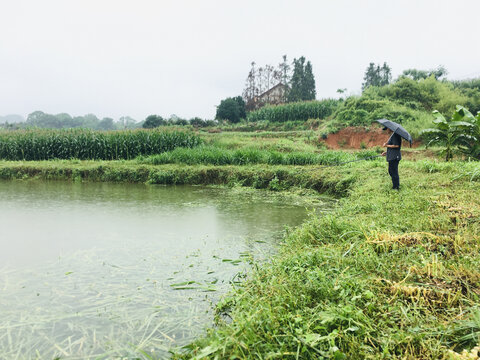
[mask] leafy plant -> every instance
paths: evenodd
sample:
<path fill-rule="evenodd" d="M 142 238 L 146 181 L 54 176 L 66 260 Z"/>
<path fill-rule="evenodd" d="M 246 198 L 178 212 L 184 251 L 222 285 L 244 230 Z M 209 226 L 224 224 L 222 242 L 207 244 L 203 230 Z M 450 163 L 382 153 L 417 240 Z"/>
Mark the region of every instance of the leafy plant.
<path fill-rule="evenodd" d="M 471 114 L 469 110 L 462 106 L 457 105 L 457 108 L 455 112 L 452 117 L 454 120 L 460 123 L 459 128 L 464 131 L 459 138 L 459 143 L 458 147 L 461 152 L 469 157 L 480 160 L 480 113 L 475 117 Z"/>
<path fill-rule="evenodd" d="M 480 159 L 480 147 L 479 143 L 480 137 L 480 115 L 474 116 L 463 106 L 457 105 L 457 108 L 452 117 L 446 118 L 437 111 L 433 111 L 435 118 L 433 122 L 436 128 L 425 129 L 421 134 L 429 139 L 427 146 L 434 145 L 440 145 L 446 147 L 442 151 L 445 155 L 445 160 L 448 161 L 452 159 L 456 147 L 461 152 L 473 158 Z"/>

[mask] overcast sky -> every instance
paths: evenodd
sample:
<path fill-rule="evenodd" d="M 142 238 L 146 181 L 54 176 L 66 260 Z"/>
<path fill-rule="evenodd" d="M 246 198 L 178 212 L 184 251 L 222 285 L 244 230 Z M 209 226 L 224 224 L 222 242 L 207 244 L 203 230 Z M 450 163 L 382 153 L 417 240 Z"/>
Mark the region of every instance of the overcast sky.
<path fill-rule="evenodd" d="M 317 88 L 317 98 L 337 97 L 336 89 L 347 88 L 349 93 L 359 93 L 365 69 L 370 62 L 389 64 L 395 77 L 407 68 L 429 69 L 443 64 L 449 72 L 448 79 L 480 77 L 479 15 L 480 0 L 364 0 L 296 1 L 163 0 L 0 0 L 0 115 L 16 113 L 25 116 L 36 110 L 52 113 L 66 112 L 72 115 L 96 114 L 116 118 L 128 115 L 140 121 L 150 114 L 213 118 L 220 99 L 241 95 L 251 63 L 277 65 L 286 53 L 290 60 L 303 55 L 312 62 Z"/>

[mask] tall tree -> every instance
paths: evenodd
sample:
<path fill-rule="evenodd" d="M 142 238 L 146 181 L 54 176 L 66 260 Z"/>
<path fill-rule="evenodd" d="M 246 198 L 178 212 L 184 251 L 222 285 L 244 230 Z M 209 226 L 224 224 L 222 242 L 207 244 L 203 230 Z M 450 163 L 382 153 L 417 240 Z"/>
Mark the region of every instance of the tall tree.
<path fill-rule="evenodd" d="M 298 59 L 293 59 L 293 73 L 290 82 L 290 88 L 289 93 L 287 98 L 289 102 L 311 100 L 315 99 L 316 94 L 315 85 L 315 80 L 313 75 L 312 64 L 308 61 L 305 65 L 305 57 L 302 56 Z"/>
<path fill-rule="evenodd" d="M 391 73 L 391 69 L 387 64 L 385 61 L 381 69 L 380 68 L 381 85 L 379 86 L 384 86 L 389 84 L 391 81 L 392 77 Z"/>
<path fill-rule="evenodd" d="M 364 83 L 362 83 L 362 91 L 371 86 L 384 86 L 390 83 L 392 77 L 391 72 L 391 68 L 384 62 L 383 66 L 375 65 L 372 61 L 367 68 L 364 77 Z"/>
<path fill-rule="evenodd" d="M 293 64 L 293 73 L 290 82 L 290 89 L 288 97 L 288 102 L 301 101 L 302 99 L 302 84 L 304 76 L 304 66 L 305 58 L 301 56 L 298 60 L 294 57 Z"/>
<path fill-rule="evenodd" d="M 263 69 L 263 77 L 264 91 L 268 91 L 272 86 L 277 84 L 273 84 L 274 78 L 274 67 L 270 65 L 267 64 Z M 269 103 L 270 99 L 267 95 L 267 97 L 266 102 Z"/>
<path fill-rule="evenodd" d="M 287 59 L 287 55 L 283 55 L 282 59 L 284 60 L 279 64 L 278 69 L 279 76 L 281 77 L 281 81 L 283 85 L 287 86 L 290 82 L 290 66 L 288 63 Z M 283 101 L 286 102 L 288 97 L 288 88 L 285 88 Z"/>
<path fill-rule="evenodd" d="M 304 100 L 314 100 L 316 97 L 316 89 L 312 66 L 310 62 L 311 61 L 308 61 L 305 67 L 304 77 L 303 92 L 302 91 Z"/>
<path fill-rule="evenodd" d="M 246 109 L 249 111 L 256 109 L 270 102 L 269 94 L 266 99 L 264 96 L 260 102 L 259 96 L 280 83 L 286 86 L 283 97 L 280 102 L 287 102 L 288 85 L 291 79 L 291 68 L 287 60 L 287 55 L 283 55 L 283 61 L 279 64 L 277 68 L 268 64 L 262 67 L 257 68 L 255 62 L 251 62 L 251 68 L 247 77 L 244 90 L 242 94 L 243 98 L 246 103 Z M 276 96 L 274 100 L 278 102 L 278 98 Z"/>
<path fill-rule="evenodd" d="M 251 62 L 251 68 L 247 77 L 246 82 L 246 86 L 243 92 L 243 97 L 246 103 L 247 110 L 254 110 L 256 106 L 255 101 L 258 95 L 259 91 L 257 83 L 257 72 L 255 66 L 255 62 Z"/>

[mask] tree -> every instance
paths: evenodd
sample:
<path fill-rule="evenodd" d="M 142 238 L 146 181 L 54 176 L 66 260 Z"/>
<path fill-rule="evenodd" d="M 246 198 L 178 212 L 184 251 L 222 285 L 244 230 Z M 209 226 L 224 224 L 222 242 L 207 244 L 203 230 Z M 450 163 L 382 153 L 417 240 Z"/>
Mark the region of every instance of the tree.
<path fill-rule="evenodd" d="M 381 87 L 389 84 L 391 80 L 392 75 L 391 74 L 391 68 L 384 62 L 383 66 L 375 65 L 372 61 L 367 68 L 364 77 L 364 83 L 362 83 L 362 91 L 371 86 Z"/>
<path fill-rule="evenodd" d="M 243 93 L 243 97 L 246 103 L 247 110 L 253 110 L 257 107 L 255 101 L 258 95 L 259 91 L 257 84 L 257 73 L 255 67 L 255 62 L 251 62 L 251 68 L 247 77 L 246 82 L 246 86 Z"/>
<path fill-rule="evenodd" d="M 289 102 L 310 100 L 314 100 L 316 95 L 315 84 L 315 80 L 313 75 L 312 64 L 308 61 L 305 65 L 305 57 L 301 56 L 298 60 L 296 59 L 293 60 L 293 73 L 291 77 L 290 84 L 290 89 L 287 98 Z"/>
<path fill-rule="evenodd" d="M 142 126 L 144 128 L 155 128 L 166 124 L 166 122 L 161 116 L 155 115 L 149 115 L 145 120 L 145 121 Z"/>
<path fill-rule="evenodd" d="M 220 105 L 217 107 L 216 116 L 215 118 L 219 120 L 227 120 L 233 123 L 236 123 L 240 121 L 242 111 L 238 101 L 236 100 L 238 97 L 236 98 L 227 98 L 221 101 Z"/>
<path fill-rule="evenodd" d="M 414 80 L 417 81 L 422 79 L 426 79 L 429 77 L 433 75 L 434 76 L 436 80 L 438 80 L 442 77 L 447 75 L 449 73 L 448 72 L 445 67 L 441 66 L 439 66 L 435 69 L 428 70 L 408 69 L 403 71 L 402 76 L 409 77 Z"/>
<path fill-rule="evenodd" d="M 339 95 L 340 93 L 340 101 L 343 101 L 344 99 L 344 94 L 346 94 L 347 88 L 340 88 L 336 91 Z"/>
<path fill-rule="evenodd" d="M 189 120 L 190 125 L 194 126 L 195 127 L 202 127 L 206 126 L 206 122 L 202 119 L 198 117 L 196 117 Z"/>
<path fill-rule="evenodd" d="M 233 98 L 237 103 L 239 108 L 239 115 L 241 119 L 246 119 L 246 104 L 242 97 L 240 96 L 238 96 Z"/>
<path fill-rule="evenodd" d="M 101 130 L 114 130 L 115 128 L 114 122 L 112 118 L 106 117 L 105 116 L 98 124 L 98 129 Z"/>
<path fill-rule="evenodd" d="M 283 58 L 282 56 L 283 61 L 278 65 L 278 69 L 276 75 L 277 76 L 279 81 L 286 86 L 283 95 L 283 103 L 287 102 L 289 90 L 289 87 L 287 86 L 290 82 L 290 66 L 288 63 L 287 59 L 287 55 L 283 55 Z"/>
<path fill-rule="evenodd" d="M 131 129 L 136 127 L 136 120 L 129 116 L 124 116 L 120 117 L 118 122 L 119 122 L 120 127 L 123 128 L 127 129 L 127 128 Z"/>
<path fill-rule="evenodd" d="M 273 85 L 274 77 L 274 70 L 275 70 L 273 66 L 267 64 L 263 69 L 263 75 L 261 83 L 263 84 L 264 90 L 262 93 L 269 90 L 274 84 Z M 270 100 L 268 96 L 267 97 L 266 101 L 268 104 Z"/>
<path fill-rule="evenodd" d="M 280 83 L 287 85 L 290 81 L 290 66 L 287 61 L 287 56 L 283 55 L 283 62 L 279 64 L 278 68 L 268 64 L 262 67 L 257 68 L 255 62 L 251 62 L 251 68 L 247 77 L 244 90 L 242 94 L 244 100 L 246 104 L 246 110 L 249 111 L 255 110 L 264 105 L 270 103 L 269 95 L 261 101 L 259 99 L 259 95 L 269 90 Z M 282 103 L 287 101 L 287 96 L 285 91 Z"/>
<path fill-rule="evenodd" d="M 314 100 L 316 97 L 316 89 L 312 66 L 310 62 L 308 61 L 305 67 L 304 76 L 304 82 L 302 88 L 302 93 L 305 101 L 306 100 Z"/>

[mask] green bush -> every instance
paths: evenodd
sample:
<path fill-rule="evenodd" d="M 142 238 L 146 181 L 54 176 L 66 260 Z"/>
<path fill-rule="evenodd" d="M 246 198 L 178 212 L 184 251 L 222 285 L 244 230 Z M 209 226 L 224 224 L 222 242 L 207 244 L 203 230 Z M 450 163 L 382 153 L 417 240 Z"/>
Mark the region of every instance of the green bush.
<path fill-rule="evenodd" d="M 87 159 L 108 160 L 132 159 L 140 155 L 151 155 L 173 150 L 178 147 L 193 147 L 202 143 L 199 137 L 191 132 L 171 130 L 132 130 L 104 132 L 80 129 L 73 130 L 26 130 L 0 133 L 0 158 L 7 160 L 29 160 L 70 159 L 74 158 L 83 160 Z"/>

